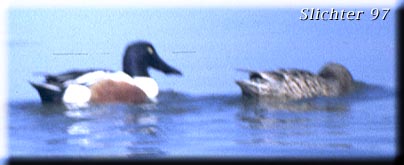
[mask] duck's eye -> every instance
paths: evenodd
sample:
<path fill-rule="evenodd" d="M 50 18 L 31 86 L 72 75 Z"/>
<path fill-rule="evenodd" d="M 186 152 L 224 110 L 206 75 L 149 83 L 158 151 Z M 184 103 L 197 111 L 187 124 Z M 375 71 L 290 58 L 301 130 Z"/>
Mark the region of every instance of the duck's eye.
<path fill-rule="evenodd" d="M 154 52 L 152 48 L 151 47 L 147 47 L 147 50 L 150 55 L 154 54 Z"/>

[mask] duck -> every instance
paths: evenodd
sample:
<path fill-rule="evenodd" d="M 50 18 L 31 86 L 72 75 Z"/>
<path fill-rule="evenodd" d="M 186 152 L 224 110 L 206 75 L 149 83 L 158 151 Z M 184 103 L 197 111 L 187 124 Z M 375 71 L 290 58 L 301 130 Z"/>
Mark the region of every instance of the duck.
<path fill-rule="evenodd" d="M 42 103 L 63 103 L 75 107 L 85 107 L 92 103 L 129 103 L 138 104 L 156 102 L 156 97 L 159 92 L 158 84 L 154 79 L 150 77 L 149 68 L 153 68 L 166 74 L 182 75 L 181 71 L 169 65 L 160 57 L 151 43 L 147 41 L 135 41 L 127 46 L 124 54 L 122 66 L 124 71 L 117 71 L 106 69 L 88 69 L 82 70 L 76 69 L 57 74 L 41 74 L 46 79 L 42 82 L 36 82 L 28 81 L 35 88 L 39 95 Z"/>
<path fill-rule="evenodd" d="M 320 70 L 318 74 L 315 74 L 309 71 L 300 69 L 286 69 L 282 68 L 274 71 L 255 71 L 240 69 L 240 71 L 247 72 L 249 73 L 249 80 L 236 80 L 236 84 L 241 88 L 242 95 L 249 98 L 267 98 L 280 101 L 297 100 L 305 99 L 324 96 L 327 97 L 336 97 L 351 92 L 355 87 L 353 77 L 346 67 L 341 64 L 331 62 L 327 62 Z"/>

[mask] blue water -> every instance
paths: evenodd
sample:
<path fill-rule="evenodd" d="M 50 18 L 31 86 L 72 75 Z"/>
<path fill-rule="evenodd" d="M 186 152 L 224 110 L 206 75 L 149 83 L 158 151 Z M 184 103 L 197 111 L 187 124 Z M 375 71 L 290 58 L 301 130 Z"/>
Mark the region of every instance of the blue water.
<path fill-rule="evenodd" d="M 152 9 L 59 8 L 27 9 L 10 9 L 9 13 L 8 35 L 9 39 L 8 73 L 9 121 L 9 155 L 14 156 L 40 156 L 53 157 L 57 156 L 92 157 L 193 157 L 197 156 L 218 157 L 250 157 L 285 158 L 306 157 L 310 158 L 381 157 L 392 158 L 396 153 L 396 106 L 395 17 L 394 9 L 385 20 L 371 21 L 368 8 L 356 9 L 366 11 L 361 21 L 299 21 L 300 9 L 234 9 L 230 8 Z M 183 76 L 167 76 L 151 69 L 151 75 L 158 82 L 161 91 L 157 104 L 139 106 L 122 104 L 96 105 L 86 109 L 66 110 L 62 105 L 42 105 L 36 91 L 28 84 L 28 80 L 41 81 L 34 73 L 39 72 L 59 73 L 70 69 L 101 68 L 120 70 L 125 46 L 138 39 L 150 41 L 165 61 L 182 71 Z M 328 61 L 341 63 L 349 69 L 355 80 L 368 84 L 354 93 L 346 96 L 335 98 L 320 98 L 284 104 L 260 102 L 242 99 L 240 90 L 233 80 L 248 78 L 245 73 L 237 72 L 237 68 L 264 70 L 283 68 L 301 68 L 315 73 Z"/>

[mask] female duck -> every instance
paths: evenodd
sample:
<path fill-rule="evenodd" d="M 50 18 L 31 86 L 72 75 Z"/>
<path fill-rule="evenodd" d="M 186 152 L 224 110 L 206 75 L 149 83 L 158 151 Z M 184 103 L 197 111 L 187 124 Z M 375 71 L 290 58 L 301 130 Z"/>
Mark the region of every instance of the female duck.
<path fill-rule="evenodd" d="M 314 97 L 319 96 L 338 96 L 354 89 L 354 82 L 351 74 L 344 66 L 334 63 L 327 63 L 320 71 L 318 75 L 303 70 L 291 69 L 287 70 L 281 69 L 274 71 L 265 72 L 249 71 L 251 79 L 247 80 L 236 81 L 242 91 L 243 95 L 253 97 L 265 97 L 283 100 L 294 100 Z"/>
<path fill-rule="evenodd" d="M 148 42 L 143 41 L 139 41 L 127 46 L 123 61 L 123 71 L 99 70 L 95 69 L 83 70 L 75 70 L 55 75 L 45 75 L 45 82 L 39 83 L 29 82 L 38 92 L 43 103 L 51 102 L 75 104 L 80 105 L 86 105 L 90 102 L 97 103 L 109 103 L 114 102 L 135 103 L 135 104 L 153 101 L 158 94 L 158 85 L 150 76 L 148 72 L 148 68 L 151 67 L 161 71 L 166 74 L 174 74 L 181 75 L 181 72 L 169 65 L 160 58 L 152 45 Z"/>

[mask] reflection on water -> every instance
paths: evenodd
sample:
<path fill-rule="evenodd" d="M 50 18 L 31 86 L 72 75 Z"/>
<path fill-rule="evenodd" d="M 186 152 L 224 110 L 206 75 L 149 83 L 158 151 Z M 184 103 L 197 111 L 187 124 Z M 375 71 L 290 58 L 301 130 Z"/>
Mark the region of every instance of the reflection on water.
<path fill-rule="evenodd" d="M 157 145 L 160 141 L 160 129 L 158 125 L 158 117 L 152 111 L 157 106 L 151 105 L 142 105 L 138 106 L 118 104 L 114 104 L 112 105 L 97 105 L 87 109 L 74 110 L 74 116 L 70 115 L 67 110 L 65 114 L 69 117 L 79 117 L 80 120 L 85 116 L 87 120 L 77 122 L 67 127 L 67 132 L 77 138 L 72 138 L 67 142 L 71 145 L 77 145 L 82 147 L 95 148 L 103 148 L 103 149 L 112 147 L 116 148 L 120 148 L 119 155 L 123 153 L 128 156 L 145 156 L 165 153 L 159 149 Z"/>
<path fill-rule="evenodd" d="M 38 127 L 44 129 L 53 128 L 48 130 L 52 134 L 45 137 L 46 144 L 50 146 L 63 146 L 63 148 L 78 148 L 79 152 L 70 151 L 73 155 L 78 156 L 82 155 L 87 156 L 100 156 L 104 155 L 115 156 L 123 156 L 121 155 L 134 156 L 136 155 L 143 156 L 159 154 L 165 153 L 155 146 L 160 142 L 158 121 L 159 117 L 155 115 L 153 111 L 157 107 L 154 105 L 141 105 L 137 106 L 121 104 L 95 105 L 88 108 L 69 110 L 64 105 L 51 104 L 27 103 L 25 104 L 12 104 L 10 105 L 14 111 L 21 110 L 20 112 L 30 113 L 35 118 L 47 120 L 36 120 L 31 122 L 39 125 L 32 129 L 37 131 Z M 64 152 L 60 155 L 69 155 L 69 152 Z M 11 126 L 10 130 L 17 130 L 12 126 Z M 41 140 L 41 138 L 35 138 L 35 140 Z M 56 119 L 52 116 L 58 116 Z M 105 152 L 109 154 L 102 154 Z M 52 153 L 58 155 L 58 153 Z"/>
<path fill-rule="evenodd" d="M 242 102 L 236 117 L 242 122 L 246 124 L 245 126 L 255 131 L 250 135 L 252 137 L 242 140 L 238 140 L 237 143 L 242 144 L 255 144 L 284 147 L 316 148 L 327 148 L 347 150 L 356 149 L 355 142 L 344 140 L 345 138 L 358 136 L 352 129 L 352 112 L 351 106 L 361 102 L 368 102 L 380 99 L 394 98 L 394 91 L 382 87 L 360 83 L 360 87 L 353 93 L 338 97 L 328 98 L 322 97 L 296 101 L 283 101 L 273 100 L 266 98 L 253 98 L 243 97 L 239 100 Z M 326 137 L 333 137 L 331 141 Z"/>
<path fill-rule="evenodd" d="M 9 103 L 11 155 L 22 156 L 32 155 L 43 156 L 60 156 L 131 157 L 202 156 L 229 155 L 249 156 L 312 155 L 326 155 L 330 152 L 338 155 L 361 154 L 361 147 L 376 143 L 357 139 L 361 137 L 369 137 L 368 131 L 362 131 L 364 126 L 370 126 L 374 129 L 379 127 L 362 118 L 363 114 L 358 109 L 354 109 L 355 105 L 394 97 L 394 93 L 388 93 L 385 89 L 372 87 L 346 96 L 335 98 L 320 98 L 290 102 L 277 102 L 269 100 L 257 100 L 246 99 L 238 95 L 226 95 L 192 96 L 171 91 L 162 92 L 157 104 L 138 105 L 120 104 L 94 105 L 87 108 L 68 110 L 62 105 L 48 104 L 42 104 L 38 101 L 30 102 L 13 102 Z M 370 153 L 379 153 L 375 151 Z"/>

